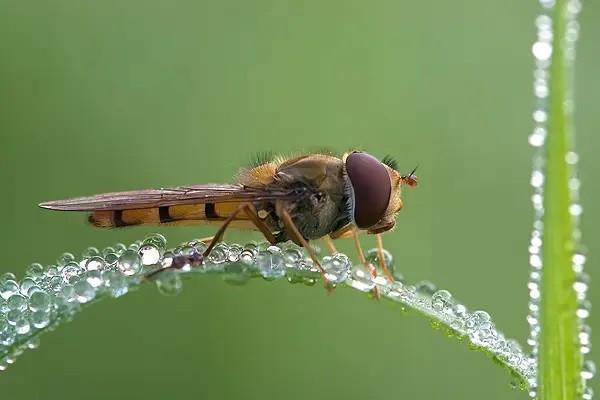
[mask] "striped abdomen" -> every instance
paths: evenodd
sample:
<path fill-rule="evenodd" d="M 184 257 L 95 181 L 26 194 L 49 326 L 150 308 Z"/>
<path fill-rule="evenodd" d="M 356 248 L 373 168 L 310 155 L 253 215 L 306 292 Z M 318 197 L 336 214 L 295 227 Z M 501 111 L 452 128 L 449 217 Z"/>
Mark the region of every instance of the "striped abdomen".
<path fill-rule="evenodd" d="M 220 223 L 233 213 L 242 203 L 238 202 L 222 202 L 218 203 L 190 204 L 165 206 L 152 208 L 115 210 L 109 210 L 93 211 L 89 218 L 89 222 L 95 226 L 104 228 L 121 227 L 148 224 L 172 224 L 179 225 Z M 252 228 L 252 224 L 250 224 L 248 218 L 243 212 L 236 216 L 233 226 L 240 228 Z"/>

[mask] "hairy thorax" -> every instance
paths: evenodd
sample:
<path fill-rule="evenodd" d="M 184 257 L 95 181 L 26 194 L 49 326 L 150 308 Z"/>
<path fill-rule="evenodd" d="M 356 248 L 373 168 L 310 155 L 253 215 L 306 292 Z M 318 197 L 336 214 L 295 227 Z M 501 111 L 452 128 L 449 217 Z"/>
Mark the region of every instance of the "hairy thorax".
<path fill-rule="evenodd" d="M 285 241 L 292 238 L 283 227 L 278 207 L 285 207 L 298 229 L 305 239 L 316 239 L 324 236 L 347 224 L 351 220 L 347 205 L 348 200 L 345 194 L 346 177 L 342 160 L 332 156 L 316 154 L 292 159 L 275 161 L 260 165 L 250 170 L 243 172 L 239 177 L 240 182 L 247 185 L 256 185 L 297 190 L 299 195 L 295 200 L 282 202 L 278 204 L 269 202 L 255 203 L 254 205 L 265 223 L 270 227 L 279 241 Z"/>

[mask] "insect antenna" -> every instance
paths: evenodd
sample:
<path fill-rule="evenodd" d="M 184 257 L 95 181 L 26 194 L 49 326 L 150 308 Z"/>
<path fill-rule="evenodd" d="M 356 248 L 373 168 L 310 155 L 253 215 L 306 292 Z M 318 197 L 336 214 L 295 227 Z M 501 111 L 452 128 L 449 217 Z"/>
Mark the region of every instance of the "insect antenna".
<path fill-rule="evenodd" d="M 415 174 L 416 170 L 418 169 L 419 165 L 418 165 L 407 175 L 405 175 L 401 176 L 401 181 L 409 186 L 413 187 L 417 186 L 418 180 L 417 176 Z"/>

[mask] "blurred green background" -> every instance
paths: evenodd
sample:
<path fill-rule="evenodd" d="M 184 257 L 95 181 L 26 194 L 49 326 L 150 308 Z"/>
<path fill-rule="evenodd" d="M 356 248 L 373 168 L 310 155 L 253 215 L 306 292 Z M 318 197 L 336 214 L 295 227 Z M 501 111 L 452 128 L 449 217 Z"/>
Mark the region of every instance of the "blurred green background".
<path fill-rule="evenodd" d="M 22 275 L 29 262 L 52 263 L 61 252 L 136 240 L 157 229 L 95 230 L 85 225 L 83 215 L 46 212 L 35 207 L 39 201 L 100 192 L 207 182 L 225 182 L 257 152 L 268 150 L 285 153 L 328 147 L 341 151 L 358 146 L 378 156 L 395 155 L 403 172 L 419 164 L 420 187 L 405 192 L 405 207 L 384 243 L 409 281 L 428 279 L 450 290 L 470 307 L 488 310 L 502 331 L 524 343 L 527 334 L 526 313 L 527 245 L 531 222 L 529 175 L 532 151 L 527 145 L 533 106 L 531 45 L 535 35 L 533 21 L 539 9 L 535 1 L 172 1 L 0 1 L 0 188 L 2 271 Z M 430 328 L 422 318 L 403 315 L 385 302 L 369 301 L 347 289 L 328 296 L 319 285 L 311 288 L 256 280 L 243 287 L 231 287 L 215 277 L 186 281 L 183 293 L 176 298 L 161 297 L 152 286 L 118 300 L 99 302 L 53 333 L 43 336 L 40 350 L 25 353 L 0 379 L 0 396 L 12 399 L 198 398 L 325 399 L 373 398 L 436 399 L 527 399 L 526 393 L 509 389 L 509 375 L 480 354 Z M 577 124 L 583 186 L 585 242 L 593 249 L 600 233 L 591 222 L 598 219 L 598 171 L 592 164 L 599 142 L 597 113 L 600 61 L 596 39 L 600 33 L 600 8 L 596 2 L 585 2 L 578 56 Z M 172 244 L 211 233 L 211 228 L 160 228 Z M 246 233 L 234 233 L 228 240 L 258 238 Z M 591 251 L 588 268 L 593 270 L 597 253 Z M 373 247 L 373 238 L 364 238 L 365 248 Z M 592 291 L 592 301 L 598 304 L 598 291 Z"/>

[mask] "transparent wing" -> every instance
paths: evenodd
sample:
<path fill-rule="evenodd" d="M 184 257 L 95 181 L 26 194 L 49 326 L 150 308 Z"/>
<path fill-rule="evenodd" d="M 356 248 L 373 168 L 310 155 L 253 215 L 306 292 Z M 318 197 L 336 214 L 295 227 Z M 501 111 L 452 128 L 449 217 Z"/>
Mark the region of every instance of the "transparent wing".
<path fill-rule="evenodd" d="M 236 184 L 206 184 L 200 185 L 119 192 L 107 193 L 55 201 L 44 202 L 38 205 L 46 209 L 65 211 L 88 211 L 137 209 L 158 207 L 183 204 L 197 204 L 217 202 L 229 202 L 275 200 L 279 199 L 292 200 L 301 197 L 305 190 L 266 187 L 254 188 Z"/>

